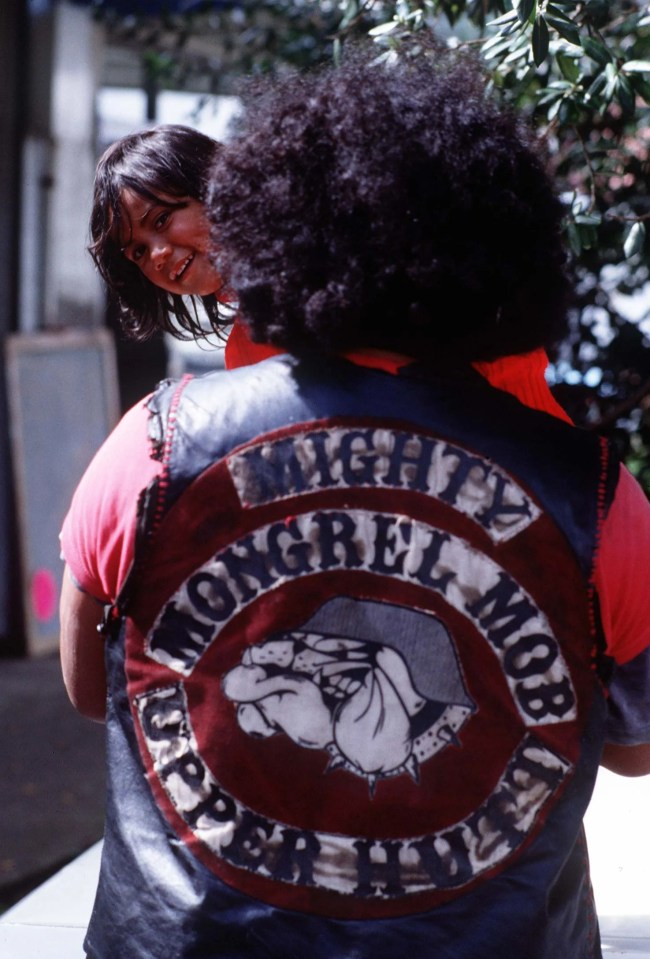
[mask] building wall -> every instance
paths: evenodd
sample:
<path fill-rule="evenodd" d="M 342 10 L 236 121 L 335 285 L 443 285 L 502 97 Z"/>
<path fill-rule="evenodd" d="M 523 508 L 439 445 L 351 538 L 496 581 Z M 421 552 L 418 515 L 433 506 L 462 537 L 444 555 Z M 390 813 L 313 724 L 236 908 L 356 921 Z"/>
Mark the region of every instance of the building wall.
<path fill-rule="evenodd" d="M 10 455 L 4 351 L 5 336 L 17 327 L 17 280 L 19 263 L 18 236 L 20 166 L 20 142 L 25 99 L 26 2 L 22 0 L 2 0 L 0 7 L 0 140 L 2 146 L 0 153 L 0 227 L 0 652 L 14 650 L 18 644 L 21 626 L 21 611 L 17 552 L 18 548 L 14 517 L 12 473 Z"/>
<path fill-rule="evenodd" d="M 92 327 L 103 324 L 104 298 L 92 261 L 85 255 L 95 162 L 94 143 L 94 99 L 102 63 L 102 33 L 88 9 L 60 0 L 36 8 L 30 17 L 29 97 L 27 127 L 23 146 L 20 308 L 20 328 L 23 332 L 66 326 Z"/>

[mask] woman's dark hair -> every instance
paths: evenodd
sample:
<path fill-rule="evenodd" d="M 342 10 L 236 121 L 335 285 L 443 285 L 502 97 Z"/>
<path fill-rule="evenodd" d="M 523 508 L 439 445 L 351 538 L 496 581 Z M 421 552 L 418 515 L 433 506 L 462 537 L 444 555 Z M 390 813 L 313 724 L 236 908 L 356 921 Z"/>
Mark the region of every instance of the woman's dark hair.
<path fill-rule="evenodd" d="M 469 55 L 432 47 L 412 56 L 407 50 L 395 63 L 378 62 L 364 49 L 351 53 L 340 67 L 279 81 L 253 92 L 240 135 L 215 158 L 205 206 L 219 253 L 218 264 L 238 299 L 240 313 L 254 340 L 297 350 L 314 348 L 337 350 L 365 345 L 464 360 L 487 359 L 549 345 L 563 333 L 568 288 L 561 234 L 562 209 L 545 172 L 541 151 L 522 119 L 486 94 L 486 78 Z"/>
<path fill-rule="evenodd" d="M 142 197 L 173 208 L 161 195 L 204 201 L 205 188 L 210 168 L 221 147 L 217 142 L 194 129 L 178 125 L 165 125 L 124 137 L 109 147 L 100 159 L 95 173 L 94 198 L 90 227 L 92 240 L 89 250 L 101 275 L 118 302 L 122 327 L 132 338 L 145 339 L 161 329 L 183 339 L 182 331 L 193 336 L 206 335 L 195 309 L 181 295 L 169 293 L 153 285 L 122 252 L 119 241 L 119 226 L 125 216 L 121 202 L 122 191 L 127 188 Z M 213 329 L 218 330 L 232 321 L 222 317 L 217 295 L 200 297 Z"/>

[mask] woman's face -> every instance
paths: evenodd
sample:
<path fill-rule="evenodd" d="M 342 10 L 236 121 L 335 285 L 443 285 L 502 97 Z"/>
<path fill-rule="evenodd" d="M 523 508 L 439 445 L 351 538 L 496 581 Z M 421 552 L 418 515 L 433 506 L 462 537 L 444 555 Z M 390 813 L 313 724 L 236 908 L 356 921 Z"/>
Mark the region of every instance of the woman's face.
<path fill-rule="evenodd" d="M 200 201 L 162 195 L 159 202 L 145 198 L 126 188 L 121 194 L 122 220 L 118 239 L 125 257 L 134 263 L 152 284 L 171 293 L 204 296 L 218 292 L 222 285 L 220 276 L 208 257 L 209 241 L 209 228 Z M 167 204 L 175 204 L 184 202 L 182 207 L 171 208 Z"/>

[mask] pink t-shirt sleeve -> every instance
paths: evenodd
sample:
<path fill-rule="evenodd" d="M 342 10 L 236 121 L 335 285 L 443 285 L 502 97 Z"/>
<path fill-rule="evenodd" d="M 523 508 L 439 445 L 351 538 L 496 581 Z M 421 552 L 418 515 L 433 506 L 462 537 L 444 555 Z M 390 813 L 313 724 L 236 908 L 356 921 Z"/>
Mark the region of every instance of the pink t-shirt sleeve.
<path fill-rule="evenodd" d="M 650 646 L 650 591 L 647 580 L 650 557 L 650 504 L 642 489 L 626 468 L 622 467 L 617 491 L 602 531 L 595 573 L 595 584 L 598 592 L 604 629 L 608 642 L 608 653 L 619 663 L 625 663 Z"/>
<path fill-rule="evenodd" d="M 126 414 L 98 451 L 85 472 L 75 492 L 60 535 L 62 555 L 76 581 L 83 590 L 102 602 L 114 602 L 132 561 L 136 514 L 139 493 L 160 473 L 161 464 L 150 457 L 147 436 L 148 413 L 145 398 Z"/>

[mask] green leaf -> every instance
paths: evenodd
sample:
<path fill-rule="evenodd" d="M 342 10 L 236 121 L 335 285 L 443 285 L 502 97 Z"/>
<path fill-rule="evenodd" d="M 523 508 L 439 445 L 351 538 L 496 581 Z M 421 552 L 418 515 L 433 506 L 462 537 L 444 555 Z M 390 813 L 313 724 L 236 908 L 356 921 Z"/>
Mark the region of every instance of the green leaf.
<path fill-rule="evenodd" d="M 537 10 L 537 0 L 519 0 L 517 7 L 517 14 L 519 21 L 523 24 L 529 23 L 535 15 Z"/>
<path fill-rule="evenodd" d="M 560 121 L 563 125 L 574 125 L 577 123 L 580 116 L 580 108 L 575 98 L 564 97 L 560 102 L 559 112 L 558 116 Z"/>
<path fill-rule="evenodd" d="M 537 99 L 537 105 L 542 106 L 554 102 L 560 99 L 564 96 L 564 92 L 559 90 L 552 90 L 548 89 L 540 93 Z"/>
<path fill-rule="evenodd" d="M 359 11 L 358 0 L 348 0 L 347 4 L 346 4 L 344 13 L 339 25 L 342 29 L 348 26 L 349 23 L 358 15 Z"/>
<path fill-rule="evenodd" d="M 611 54 L 605 45 L 588 36 L 581 39 L 581 44 L 585 52 L 589 57 L 600 65 L 605 66 L 609 63 L 611 63 L 613 58 Z"/>
<path fill-rule="evenodd" d="M 539 66 L 544 62 L 548 53 L 549 45 L 549 31 L 544 17 L 539 13 L 535 20 L 532 33 L 532 41 L 533 57 L 536 65 Z"/>
<path fill-rule="evenodd" d="M 630 81 L 633 88 L 639 96 L 640 95 L 645 102 L 650 105 L 650 81 L 644 79 L 642 75 L 638 74 L 634 74 Z"/>
<path fill-rule="evenodd" d="M 603 99 L 605 103 L 609 103 L 614 95 L 618 91 L 619 79 L 618 74 L 614 63 L 608 63 L 605 67 L 604 74 L 606 82 L 603 94 Z"/>
<path fill-rule="evenodd" d="M 645 241 L 645 236 L 646 232 L 644 223 L 640 221 L 636 221 L 631 227 L 626 236 L 623 247 L 625 257 L 628 259 L 640 252 L 643 248 Z"/>
<path fill-rule="evenodd" d="M 577 226 L 570 220 L 567 225 L 567 236 L 570 247 L 575 256 L 579 256 L 582 251 L 582 245 L 581 236 Z"/>
<path fill-rule="evenodd" d="M 557 32 L 563 37 L 576 46 L 580 46 L 580 31 L 575 21 L 556 5 L 547 2 L 545 10 L 545 15 L 548 23 L 552 23 Z"/>
<path fill-rule="evenodd" d="M 482 46 L 482 51 L 484 55 L 490 54 L 494 55 L 504 49 L 508 49 L 512 46 L 513 40 L 511 37 L 505 37 L 500 34 L 498 34 L 485 42 Z"/>
<path fill-rule="evenodd" d="M 547 13 L 546 18 L 548 23 L 561 37 L 574 46 L 581 47 L 581 41 L 580 32 L 576 24 L 571 21 L 561 20 Z"/>
<path fill-rule="evenodd" d="M 623 64 L 622 69 L 623 73 L 650 73 L 650 61 L 636 60 L 632 60 Z"/>
<path fill-rule="evenodd" d="M 556 61 L 563 77 L 571 84 L 575 84 L 580 75 L 580 69 L 579 64 L 574 57 L 568 57 L 559 51 L 556 55 Z"/>
<path fill-rule="evenodd" d="M 579 225 L 577 228 L 579 232 L 582 249 L 593 249 L 597 244 L 597 234 L 596 229 L 592 226 Z"/>
<path fill-rule="evenodd" d="M 604 94 L 605 89 L 609 83 L 604 73 L 599 73 L 594 79 L 587 92 L 585 99 L 587 103 L 591 104 Z"/>
<path fill-rule="evenodd" d="M 511 10 L 501 16 L 487 23 L 487 27 L 504 26 L 519 19 L 515 10 Z"/>
<path fill-rule="evenodd" d="M 512 52 L 503 60 L 504 64 L 511 64 L 528 56 L 528 43 L 521 43 L 513 47 Z"/>
<path fill-rule="evenodd" d="M 552 16 L 564 22 L 574 25 L 574 21 L 558 6 L 547 2 L 545 9 L 546 16 Z"/>
<path fill-rule="evenodd" d="M 374 37 L 374 38 L 387 35 L 395 31 L 399 25 L 395 20 L 383 23 L 373 28 L 368 31 L 369 36 Z"/>
<path fill-rule="evenodd" d="M 600 225 L 602 221 L 602 216 L 598 213 L 579 213 L 574 216 L 575 223 L 585 226 L 590 226 L 594 227 Z"/>
<path fill-rule="evenodd" d="M 538 104 L 542 105 L 564 96 L 573 88 L 573 84 L 567 81 L 554 81 L 545 88 L 541 90 L 537 96 L 537 100 Z"/>
<path fill-rule="evenodd" d="M 631 84 L 627 77 L 619 74 L 616 92 L 616 96 L 625 114 L 632 116 L 635 111 L 635 94 Z"/>

